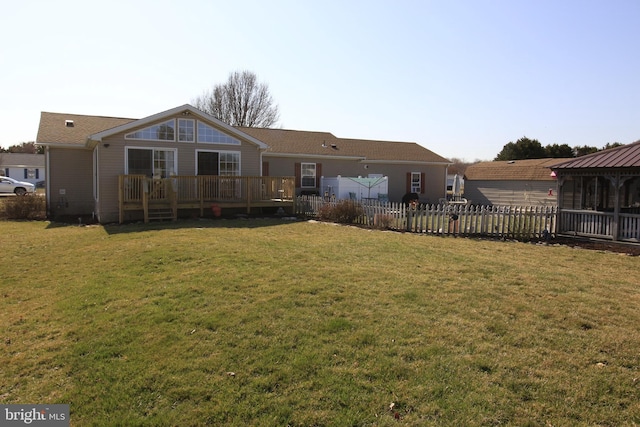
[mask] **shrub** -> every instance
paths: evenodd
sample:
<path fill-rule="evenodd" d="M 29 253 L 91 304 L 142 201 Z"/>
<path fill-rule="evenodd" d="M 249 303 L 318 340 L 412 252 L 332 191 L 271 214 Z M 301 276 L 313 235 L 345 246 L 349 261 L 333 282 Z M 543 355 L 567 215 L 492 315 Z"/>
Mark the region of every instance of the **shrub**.
<path fill-rule="evenodd" d="M 4 209 L 2 213 L 5 218 L 10 219 L 46 219 L 46 203 L 45 198 L 37 195 L 26 195 L 24 196 L 6 197 L 3 202 Z"/>
<path fill-rule="evenodd" d="M 341 200 L 334 204 L 325 204 L 319 208 L 318 215 L 321 220 L 332 221 L 339 223 L 353 223 L 356 219 L 364 214 L 362 206 L 356 202 L 348 200 Z"/>

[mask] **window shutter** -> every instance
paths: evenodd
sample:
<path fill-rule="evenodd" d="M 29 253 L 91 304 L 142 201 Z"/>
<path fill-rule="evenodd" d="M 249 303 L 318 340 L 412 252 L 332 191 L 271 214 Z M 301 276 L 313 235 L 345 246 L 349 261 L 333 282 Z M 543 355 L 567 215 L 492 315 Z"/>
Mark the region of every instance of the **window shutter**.
<path fill-rule="evenodd" d="M 406 177 L 406 193 L 410 193 L 411 191 L 411 173 L 409 172 L 407 172 Z"/>
<path fill-rule="evenodd" d="M 425 181 L 426 175 L 423 171 L 421 174 L 421 189 L 420 193 L 423 194 L 425 193 L 426 189 L 426 183 Z"/>
<path fill-rule="evenodd" d="M 321 163 L 317 163 L 316 166 L 316 185 L 315 183 L 316 188 L 320 188 L 321 184 L 320 179 L 322 175 L 322 165 Z"/>
<path fill-rule="evenodd" d="M 24 179 L 27 179 L 28 177 L 28 169 L 25 168 L 24 171 Z"/>
<path fill-rule="evenodd" d="M 38 179 L 39 179 L 39 171 L 38 167 L 35 171 L 35 178 Z"/>
<path fill-rule="evenodd" d="M 265 176 L 270 176 L 269 173 L 269 162 L 266 162 L 266 161 L 262 163 L 262 175 Z"/>
<path fill-rule="evenodd" d="M 295 163 L 294 166 L 295 172 L 294 170 L 295 176 L 295 187 L 299 188 L 300 186 L 301 188 L 301 163 Z"/>

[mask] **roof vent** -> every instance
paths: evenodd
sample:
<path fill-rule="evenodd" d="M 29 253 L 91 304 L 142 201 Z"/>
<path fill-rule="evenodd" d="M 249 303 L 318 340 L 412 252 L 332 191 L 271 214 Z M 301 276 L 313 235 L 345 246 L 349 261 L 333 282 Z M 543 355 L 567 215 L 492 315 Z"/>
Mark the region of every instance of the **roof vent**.
<path fill-rule="evenodd" d="M 337 149 L 337 145 L 334 143 L 332 143 L 331 146 L 331 148 L 336 149 Z"/>
<path fill-rule="evenodd" d="M 72 120 L 65 120 L 65 127 L 74 127 L 74 121 Z"/>

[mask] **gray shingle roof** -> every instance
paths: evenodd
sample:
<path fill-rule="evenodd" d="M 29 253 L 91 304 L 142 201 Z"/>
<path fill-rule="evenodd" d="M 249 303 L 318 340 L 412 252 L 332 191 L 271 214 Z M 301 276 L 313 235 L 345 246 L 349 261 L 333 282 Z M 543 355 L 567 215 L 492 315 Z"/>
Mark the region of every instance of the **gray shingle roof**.
<path fill-rule="evenodd" d="M 16 153 L 0 153 L 0 166 L 5 167 L 37 167 L 42 168 L 45 166 L 44 155 L 42 154 Z"/>

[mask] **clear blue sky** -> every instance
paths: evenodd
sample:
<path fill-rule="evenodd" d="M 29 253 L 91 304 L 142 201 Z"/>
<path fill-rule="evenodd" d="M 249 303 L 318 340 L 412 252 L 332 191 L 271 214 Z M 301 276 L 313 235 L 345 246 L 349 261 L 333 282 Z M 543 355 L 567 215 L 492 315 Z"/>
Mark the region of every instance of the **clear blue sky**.
<path fill-rule="evenodd" d="M 4 147 L 36 139 L 40 111 L 141 118 L 189 102 L 205 90 L 225 80 L 232 70 L 253 70 L 268 86 L 281 111 L 281 127 L 288 129 L 328 131 L 339 137 L 417 142 L 445 157 L 490 160 L 509 142 L 525 136 L 549 144 L 604 146 L 608 142 L 629 143 L 640 139 L 640 1 L 636 0 L 421 0 L 359 0 L 153 1 L 26 0 L 6 3 L 0 16 L 0 145 Z"/>

